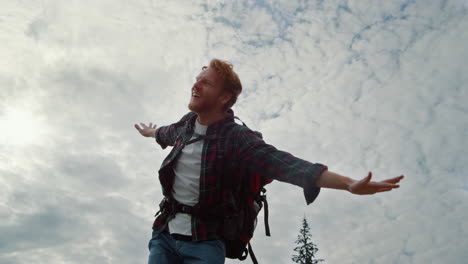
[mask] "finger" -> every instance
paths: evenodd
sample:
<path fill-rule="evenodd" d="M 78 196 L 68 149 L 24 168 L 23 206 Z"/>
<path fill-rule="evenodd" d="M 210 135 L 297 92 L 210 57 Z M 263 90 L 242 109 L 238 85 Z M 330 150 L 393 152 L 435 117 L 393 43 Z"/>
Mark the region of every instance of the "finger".
<path fill-rule="evenodd" d="M 144 123 L 140 123 L 140 124 L 143 128 L 147 128 L 147 127 Z"/>
<path fill-rule="evenodd" d="M 387 179 L 380 182 L 389 183 L 396 183 L 400 181 L 400 179 L 398 178 L 390 178 L 392 179 Z"/>
<path fill-rule="evenodd" d="M 370 182 L 370 181 L 372 177 L 372 172 L 369 172 L 367 176 L 363 179 L 363 182 L 366 183 Z"/>
<path fill-rule="evenodd" d="M 390 183 L 384 182 L 372 182 L 367 185 L 373 188 L 396 188 L 401 187 L 397 184 Z"/>
<path fill-rule="evenodd" d="M 155 123 L 153 128 L 156 128 L 157 126 Z"/>
<path fill-rule="evenodd" d="M 397 183 L 402 179 L 405 177 L 402 175 L 397 177 L 396 177 L 382 181 L 382 182 L 393 183 Z"/>
<path fill-rule="evenodd" d="M 151 129 L 152 127 L 152 123 L 150 121 L 149 126 Z"/>
<path fill-rule="evenodd" d="M 137 130 L 141 132 L 141 128 L 136 124 L 134 126 Z"/>
<path fill-rule="evenodd" d="M 377 182 L 371 182 L 364 186 L 364 187 L 370 190 L 374 190 L 375 191 L 379 189 L 386 188 L 391 188 L 391 189 L 395 188 L 399 188 L 399 185 L 387 183 Z"/>

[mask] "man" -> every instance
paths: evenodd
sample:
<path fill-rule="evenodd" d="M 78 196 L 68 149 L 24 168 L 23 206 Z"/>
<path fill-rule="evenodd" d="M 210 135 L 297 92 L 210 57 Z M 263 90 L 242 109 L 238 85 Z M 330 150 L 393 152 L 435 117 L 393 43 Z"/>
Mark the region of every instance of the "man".
<path fill-rule="evenodd" d="M 145 137 L 154 137 L 161 147 L 173 146 L 172 150 L 161 166 L 159 176 L 164 196 L 172 202 L 171 209 L 181 205 L 189 209 L 164 210 L 156 219 L 153 225 L 153 234 L 149 244 L 149 264 L 176 263 L 224 263 L 225 255 L 225 246 L 222 241 L 223 218 L 216 213 L 227 214 L 235 207 L 235 200 L 241 192 L 233 193 L 225 190 L 223 183 L 228 181 L 232 184 L 247 183 L 248 189 L 255 188 L 274 179 L 302 187 L 308 205 L 317 197 L 321 187 L 346 190 L 354 194 L 372 194 L 389 191 L 399 187 L 398 183 L 404 175 L 378 182 L 371 181 L 372 173 L 358 181 L 329 171 L 327 166 L 302 160 L 265 143 L 258 134 L 245 127 L 234 122 L 232 107 L 242 90 L 241 83 L 231 64 L 222 60 L 212 59 L 208 67 L 203 67 L 191 90 L 191 98 L 188 107 L 191 111 L 178 122 L 171 125 L 157 128 L 151 123 L 147 125 L 140 123 L 141 127 L 135 124 L 135 128 Z"/>

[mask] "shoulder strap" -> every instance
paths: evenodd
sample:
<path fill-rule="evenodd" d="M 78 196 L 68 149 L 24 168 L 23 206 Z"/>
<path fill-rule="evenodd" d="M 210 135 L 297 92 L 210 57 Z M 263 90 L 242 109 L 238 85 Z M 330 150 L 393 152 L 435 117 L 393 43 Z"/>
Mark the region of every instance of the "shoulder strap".
<path fill-rule="evenodd" d="M 247 127 L 247 126 L 239 117 L 235 116 L 234 117 L 234 118 L 240 121 L 243 125 L 243 126 Z"/>
<path fill-rule="evenodd" d="M 200 136 L 190 140 L 185 143 L 185 145 L 187 145 L 197 142 L 201 140 L 208 139 L 208 140 L 213 139 L 219 138 L 215 135 L 200 135 Z"/>
<path fill-rule="evenodd" d="M 266 196 L 266 190 L 263 186 L 261 190 L 260 200 L 262 201 L 264 208 L 264 223 L 266 236 L 271 236 L 269 224 L 268 217 L 269 217 L 268 204 Z"/>
<path fill-rule="evenodd" d="M 250 243 L 249 241 L 248 246 L 248 251 L 252 260 L 252 261 L 254 264 L 258 264 L 258 262 L 256 258 Z"/>

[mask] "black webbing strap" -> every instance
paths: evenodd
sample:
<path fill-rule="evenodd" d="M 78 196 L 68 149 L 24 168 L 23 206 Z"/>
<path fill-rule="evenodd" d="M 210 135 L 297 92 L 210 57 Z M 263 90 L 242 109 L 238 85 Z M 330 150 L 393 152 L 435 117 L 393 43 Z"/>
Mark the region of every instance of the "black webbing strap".
<path fill-rule="evenodd" d="M 268 208 L 268 203 L 266 197 L 266 189 L 264 188 L 262 188 L 261 192 L 263 193 L 260 197 L 260 198 L 263 203 L 264 207 L 264 221 L 266 236 L 271 236 L 268 219 L 269 215 Z"/>
<path fill-rule="evenodd" d="M 183 213 L 192 215 L 197 216 L 198 216 L 199 212 L 198 208 L 191 206 L 183 204 L 178 203 L 176 202 L 175 206 L 173 209 L 173 213 Z"/>
<path fill-rule="evenodd" d="M 207 139 L 213 139 L 217 138 L 216 135 L 201 135 L 197 137 L 188 141 L 184 144 L 185 146 L 202 140 Z"/>
<path fill-rule="evenodd" d="M 243 126 L 247 127 L 247 126 L 241 119 L 236 116 L 234 116 L 234 118 L 240 121 L 243 125 Z"/>
<path fill-rule="evenodd" d="M 249 253 L 247 248 L 245 248 L 243 252 L 242 253 L 242 254 L 238 259 L 242 261 L 246 259 Z"/>
<path fill-rule="evenodd" d="M 160 209 L 156 214 L 155 216 L 162 212 L 167 212 L 172 215 L 174 215 L 177 213 L 184 213 L 192 215 L 197 216 L 200 214 L 200 208 L 196 206 L 191 206 L 179 203 L 175 199 L 171 198 L 164 198 L 159 205 Z"/>
<path fill-rule="evenodd" d="M 171 197 L 172 198 L 163 198 L 160 204 L 160 209 L 155 216 L 159 215 L 161 213 L 168 213 L 171 215 L 175 215 L 178 213 L 183 213 L 188 214 L 201 219 L 219 219 L 222 214 L 222 210 L 217 209 L 213 210 L 208 210 L 202 207 L 198 204 L 191 206 L 179 203 L 178 201 Z"/>
<path fill-rule="evenodd" d="M 252 261 L 254 264 L 258 264 L 258 262 L 256 258 L 254 253 L 253 252 L 250 242 L 248 244 L 248 251 L 252 260 Z"/>

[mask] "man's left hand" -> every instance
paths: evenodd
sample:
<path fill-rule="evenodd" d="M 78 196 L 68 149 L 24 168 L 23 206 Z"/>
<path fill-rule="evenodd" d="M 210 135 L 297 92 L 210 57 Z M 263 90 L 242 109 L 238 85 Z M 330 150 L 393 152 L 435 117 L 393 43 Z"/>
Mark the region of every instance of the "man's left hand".
<path fill-rule="evenodd" d="M 349 191 L 354 194 L 362 195 L 366 195 L 389 191 L 395 188 L 399 188 L 398 184 L 400 180 L 404 178 L 403 175 L 396 177 L 384 180 L 379 182 L 371 181 L 372 176 L 372 172 L 369 172 L 368 176 L 360 180 L 355 181 L 349 185 Z"/>

